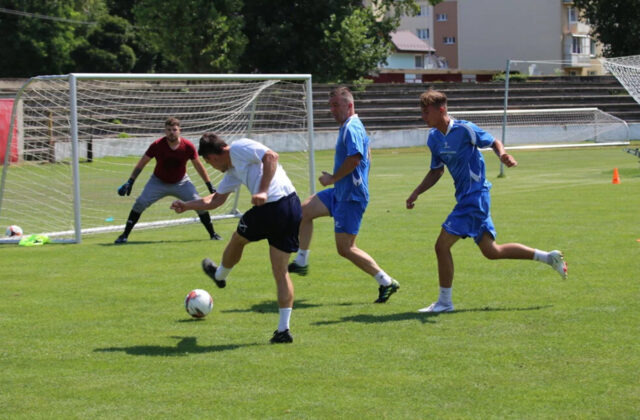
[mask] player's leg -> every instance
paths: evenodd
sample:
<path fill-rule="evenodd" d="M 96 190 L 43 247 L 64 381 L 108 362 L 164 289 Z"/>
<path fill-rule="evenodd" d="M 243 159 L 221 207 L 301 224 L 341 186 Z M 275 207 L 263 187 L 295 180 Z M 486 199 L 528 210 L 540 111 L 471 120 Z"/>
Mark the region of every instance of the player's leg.
<path fill-rule="evenodd" d="M 308 266 L 309 250 L 313 232 L 313 219 L 326 216 L 330 216 L 330 211 L 325 201 L 331 198 L 328 193 L 324 193 L 324 191 L 333 191 L 329 189 L 308 197 L 302 204 L 302 219 L 299 228 L 299 249 L 293 262 L 288 266 L 289 272 L 295 273 L 301 275 L 306 275 L 308 272 Z M 324 200 L 320 198 L 326 196 Z"/>
<path fill-rule="evenodd" d="M 242 256 L 244 247 L 251 241 L 236 232 L 234 232 L 223 252 L 222 260 L 220 266 L 216 265 L 213 261 L 206 257 L 202 262 L 203 271 L 215 282 L 218 287 L 223 288 L 226 286 L 226 279 L 231 270 L 240 260 Z"/>
<path fill-rule="evenodd" d="M 567 278 L 567 265 L 564 259 L 562 252 L 556 250 L 548 252 L 539 250 L 517 243 L 509 243 L 500 245 L 496 243 L 492 235 L 485 231 L 478 245 L 484 256 L 489 259 L 526 259 L 539 261 L 549 265 L 560 274 L 562 278 Z"/>
<path fill-rule="evenodd" d="M 492 235 L 488 232 L 484 232 L 482 235 L 478 245 L 483 255 L 487 258 L 492 260 L 499 259 L 533 259 L 535 250 L 527 246 L 517 243 L 497 244 Z"/>
<path fill-rule="evenodd" d="M 182 180 L 172 186 L 172 194 L 183 201 L 197 200 L 201 198 L 195 186 L 188 175 L 185 175 Z M 200 220 L 212 240 L 220 240 L 223 238 L 216 233 L 208 211 L 204 210 L 197 212 Z"/>
<path fill-rule="evenodd" d="M 451 248 L 461 237 L 448 232 L 442 228 L 435 245 L 435 251 L 437 259 L 439 283 L 440 288 L 438 301 L 437 301 L 426 307 L 419 310 L 419 312 L 430 312 L 434 313 L 443 312 L 451 312 L 454 308 L 452 302 L 452 286 L 454 274 L 454 265 Z"/>
<path fill-rule="evenodd" d="M 363 250 L 357 247 L 355 242 L 357 235 L 350 234 L 342 232 L 335 232 L 335 241 L 338 254 L 350 261 L 359 268 L 372 276 L 378 273 L 381 269 L 370 255 Z"/>
<path fill-rule="evenodd" d="M 289 329 L 289 323 L 294 300 L 294 288 L 289 275 L 288 268 L 288 264 L 290 253 L 282 251 L 273 246 L 269 246 L 269 251 L 273 275 L 277 286 L 277 295 L 279 310 L 279 324 L 271 339 L 271 343 L 289 343 L 294 341 Z"/>
<path fill-rule="evenodd" d="M 127 219 L 123 233 L 115 240 L 115 244 L 123 244 L 127 242 L 130 233 L 139 219 L 144 210 L 160 199 L 168 195 L 165 185 L 156 177 L 152 175 L 146 184 L 141 194 L 137 198 Z"/>
<path fill-rule="evenodd" d="M 335 232 L 335 238 L 336 246 L 338 254 L 350 261 L 359 268 L 373 277 L 379 283 L 379 296 L 373 303 L 384 303 L 388 300 L 390 296 L 398 290 L 400 286 L 398 282 L 387 274 L 367 252 L 357 247 L 356 242 L 357 235 L 343 232 Z"/>

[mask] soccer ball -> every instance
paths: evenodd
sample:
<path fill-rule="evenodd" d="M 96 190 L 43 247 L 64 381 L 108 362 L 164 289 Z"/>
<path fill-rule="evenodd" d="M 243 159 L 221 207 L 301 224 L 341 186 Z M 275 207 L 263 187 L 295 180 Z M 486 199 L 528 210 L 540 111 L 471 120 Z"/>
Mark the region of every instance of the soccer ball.
<path fill-rule="evenodd" d="M 194 289 L 188 293 L 185 299 L 185 308 L 187 312 L 190 315 L 195 318 L 202 318 L 211 312 L 213 305 L 213 300 L 210 294 L 206 291 L 202 289 Z"/>
<path fill-rule="evenodd" d="M 5 236 L 10 237 L 18 237 L 23 235 L 23 231 L 19 226 L 15 225 L 12 225 L 8 226 L 5 232 Z"/>

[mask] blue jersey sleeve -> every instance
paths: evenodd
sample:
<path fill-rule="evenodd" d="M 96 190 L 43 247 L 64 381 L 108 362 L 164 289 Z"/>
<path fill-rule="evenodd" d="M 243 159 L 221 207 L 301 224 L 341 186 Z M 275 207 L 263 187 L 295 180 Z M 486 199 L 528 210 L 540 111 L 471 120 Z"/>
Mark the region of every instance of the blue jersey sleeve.
<path fill-rule="evenodd" d="M 364 137 L 363 132 L 359 130 L 355 130 L 347 128 L 344 138 L 344 142 L 346 147 L 346 156 L 352 156 L 358 154 L 365 157 L 364 146 L 365 141 Z"/>
<path fill-rule="evenodd" d="M 475 141 L 471 141 L 479 148 L 484 148 L 492 146 L 494 141 L 494 137 L 489 133 L 479 127 L 475 124 L 471 122 L 465 122 L 466 125 L 471 128 L 475 135 L 473 137 Z"/>
<path fill-rule="evenodd" d="M 427 145 L 431 152 L 431 160 L 430 169 L 436 169 L 440 168 L 444 165 L 444 161 L 441 158 L 439 154 L 439 150 L 437 146 L 437 142 L 432 138 L 431 134 L 430 134 L 427 141 Z"/>

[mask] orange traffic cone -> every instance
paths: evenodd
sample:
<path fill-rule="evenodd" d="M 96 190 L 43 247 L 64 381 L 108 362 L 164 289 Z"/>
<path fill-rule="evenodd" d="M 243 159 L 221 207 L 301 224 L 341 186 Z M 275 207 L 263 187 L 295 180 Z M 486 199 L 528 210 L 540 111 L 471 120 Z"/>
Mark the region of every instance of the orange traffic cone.
<path fill-rule="evenodd" d="M 614 168 L 613 175 L 612 183 L 615 184 L 620 184 L 620 179 L 619 175 L 618 168 Z"/>

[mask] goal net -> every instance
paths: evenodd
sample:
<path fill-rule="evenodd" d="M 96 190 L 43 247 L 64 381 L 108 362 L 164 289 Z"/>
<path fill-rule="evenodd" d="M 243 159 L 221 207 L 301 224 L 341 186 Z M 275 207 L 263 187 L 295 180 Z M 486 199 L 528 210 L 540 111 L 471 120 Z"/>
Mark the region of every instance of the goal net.
<path fill-rule="evenodd" d="M 302 197 L 313 193 L 313 133 L 311 75 L 250 75 L 74 74 L 57 76 L 38 76 L 27 81 L 16 95 L 0 184 L 0 226 L 19 225 L 26 234 L 45 234 L 60 241 L 80 242 L 83 234 L 122 230 L 135 199 L 152 173 L 155 161 L 150 162 L 140 175 L 130 196 L 120 197 L 115 191 L 130 175 L 135 165 L 153 140 L 164 136 L 164 121 L 171 116 L 181 120 L 182 136 L 196 144 L 204 132 L 216 132 L 229 143 L 239 138 L 248 137 L 260 142 L 279 153 L 281 163 Z M 145 210 L 136 228 L 155 227 L 199 221 L 195 212 L 178 215 L 169 210 L 172 197 L 167 197 Z M 241 189 L 230 196 L 225 205 L 211 212 L 213 220 L 236 217 L 250 207 L 250 195 Z M 192 165 L 187 163 L 188 174 L 201 195 L 208 195 L 208 190 Z M 223 175 L 204 164 L 215 186 Z"/>
<path fill-rule="evenodd" d="M 628 141 L 630 133 L 625 121 L 597 108 L 558 107 L 544 109 L 538 105 L 538 96 L 550 95 L 550 100 L 557 100 L 553 95 L 554 86 L 541 86 L 543 79 L 538 78 L 536 82 L 525 84 L 509 84 L 535 76 L 545 76 L 564 75 L 566 69 L 576 66 L 587 67 L 591 65 L 589 55 L 571 60 L 507 60 L 504 76 L 504 103 L 499 115 L 491 115 L 493 111 L 485 113 L 481 118 L 485 118 L 485 126 L 506 144 L 511 146 L 515 144 L 544 145 L 550 143 L 570 145 L 583 145 L 587 143 L 605 143 Z"/>
<path fill-rule="evenodd" d="M 640 104 L 640 55 L 636 55 L 634 56 L 600 59 L 604 68 L 613 74 L 634 99 Z"/>
<path fill-rule="evenodd" d="M 452 111 L 451 114 L 455 119 L 471 121 L 483 129 L 510 146 L 519 145 L 572 145 L 584 143 L 601 143 L 629 139 L 629 129 L 626 122 L 597 108 L 554 108 L 552 109 L 513 109 L 501 110 L 473 111 Z"/>

